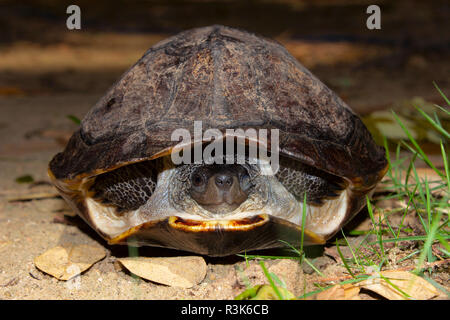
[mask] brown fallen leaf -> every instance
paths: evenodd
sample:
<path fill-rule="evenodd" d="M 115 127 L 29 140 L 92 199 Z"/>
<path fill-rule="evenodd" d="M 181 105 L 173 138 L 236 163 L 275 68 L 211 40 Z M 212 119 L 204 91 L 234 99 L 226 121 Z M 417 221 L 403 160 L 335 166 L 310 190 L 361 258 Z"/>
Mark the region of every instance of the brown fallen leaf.
<path fill-rule="evenodd" d="M 153 258 L 141 257 L 134 257 L 117 259 L 124 267 L 134 274 L 144 279 L 170 286 L 186 288 L 192 287 L 199 283 L 205 278 L 207 269 L 206 263 L 202 257 L 194 256 L 186 256 L 182 257 Z"/>
<path fill-rule="evenodd" d="M 319 300 L 360 300 L 359 291 L 360 293 L 360 288 L 355 286 L 351 284 L 345 284 L 343 285 L 336 285 L 313 296 L 312 299 Z"/>
<path fill-rule="evenodd" d="M 85 245 L 77 245 L 75 246 L 57 246 L 47 251 L 34 259 L 35 266 L 40 270 L 51 275 L 60 280 L 68 280 L 80 274 L 92 266 L 96 262 L 104 258 L 106 254 L 105 249 L 99 246 Z"/>
<path fill-rule="evenodd" d="M 391 271 L 383 271 L 371 278 L 354 285 L 374 292 L 390 300 L 402 300 L 406 299 L 423 300 L 427 300 L 443 294 L 432 285 L 424 279 L 410 272 L 393 270 Z"/>

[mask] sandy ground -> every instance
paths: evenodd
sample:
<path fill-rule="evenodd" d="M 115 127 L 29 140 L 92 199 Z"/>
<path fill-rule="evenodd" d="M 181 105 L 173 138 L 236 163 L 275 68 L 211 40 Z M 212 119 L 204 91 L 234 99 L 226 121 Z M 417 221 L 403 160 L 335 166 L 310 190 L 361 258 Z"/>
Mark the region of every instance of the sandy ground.
<path fill-rule="evenodd" d="M 0 160 L 1 164 L 0 183 L 0 299 L 202 299 L 231 299 L 245 288 L 241 270 L 246 269 L 243 259 L 236 257 L 208 259 L 208 270 L 205 280 L 199 285 L 191 289 L 179 289 L 156 284 L 145 280 L 136 281 L 125 270 L 118 270 L 115 258 L 128 256 L 127 247 L 110 247 L 74 214 L 60 198 L 21 202 L 8 202 L 9 198 L 21 194 L 54 192 L 53 188 L 46 184 L 30 188 L 28 184 L 18 184 L 14 180 L 21 175 L 31 174 L 36 181 L 48 181 L 46 170 L 49 159 L 62 148 L 57 138 L 77 127 L 65 116 L 69 113 L 81 117 L 90 107 L 98 96 L 63 95 L 65 96 L 0 98 L 1 119 L 14 119 L 14 124 L 2 122 Z M 78 289 L 41 272 L 34 267 L 33 259 L 50 248 L 67 243 L 74 244 L 95 244 L 103 246 L 108 250 L 108 256 L 83 274 L 81 278 L 81 285 Z M 287 259 L 268 263 L 269 268 L 284 276 L 291 289 L 299 294 L 304 291 L 297 286 L 302 283 L 303 272 L 296 262 Z M 139 250 L 141 255 L 150 256 L 175 256 L 183 253 L 160 249 L 147 248 Z M 265 281 L 258 264 L 252 262 L 246 272 L 254 284 Z M 65 216 L 73 225 L 54 222 Z"/>
<path fill-rule="evenodd" d="M 205 280 L 195 287 L 188 289 L 173 288 L 144 280 L 135 280 L 128 271 L 118 267 L 116 259 L 128 256 L 128 248 L 123 246 L 109 246 L 78 217 L 71 211 L 63 200 L 58 198 L 28 201 L 8 202 L 10 198 L 18 195 L 42 193 L 53 193 L 54 189 L 48 184 L 29 185 L 15 183 L 16 177 L 31 174 L 36 182 L 49 182 L 46 172 L 48 162 L 55 153 L 61 150 L 63 141 L 77 126 L 65 116 L 71 114 L 81 117 L 97 99 L 97 95 L 66 94 L 62 95 L 0 98 L 1 125 L 0 144 L 0 240 L 0 299 L 232 299 L 244 290 L 248 280 L 253 285 L 267 282 L 258 263 L 252 260 L 247 266 L 243 259 L 235 256 L 226 258 L 206 258 L 208 269 Z M 108 252 L 106 257 L 82 274 L 79 288 L 58 280 L 38 270 L 33 263 L 34 258 L 51 248 L 65 244 L 91 244 L 103 246 Z M 266 261 L 269 270 L 285 280 L 289 290 L 298 295 L 314 290 L 314 282 L 318 277 L 309 269 L 299 265 L 295 260 Z M 345 274 L 345 270 L 319 248 L 315 263 L 327 278 Z M 186 253 L 154 248 L 140 248 L 139 255 L 152 257 L 186 255 Z M 448 273 L 437 274 L 437 281 L 448 286 Z M 359 222 L 367 225 L 367 213 L 362 213 Z M 362 298 L 373 299 L 372 295 L 362 294 Z M 404 256 L 408 252 L 401 252 L 394 260 Z M 277 256 L 281 253 L 271 252 Z M 14 120 L 8 122 L 3 119 Z"/>
<path fill-rule="evenodd" d="M 143 280 L 136 280 L 118 265 L 115 259 L 128 256 L 128 248 L 109 246 L 69 209 L 65 202 L 59 198 L 40 200 L 9 202 L 8 199 L 18 195 L 56 192 L 48 183 L 47 165 L 53 155 L 62 150 L 67 139 L 78 126 L 66 117 L 71 114 L 81 119 L 112 83 L 154 43 L 166 36 L 162 34 L 115 34 L 67 33 L 62 40 L 47 43 L 15 42 L 0 46 L 0 299 L 232 299 L 244 290 L 248 281 L 252 284 L 267 283 L 258 263 L 253 261 L 246 265 L 244 259 L 235 256 L 224 258 L 205 258 L 209 267 L 204 281 L 191 289 L 178 289 Z M 301 61 L 334 90 L 358 113 L 365 114 L 377 109 L 388 109 L 394 103 L 417 96 L 433 102 L 442 102 L 432 84 L 435 80 L 444 90 L 449 86 L 450 60 L 445 51 L 427 50 L 397 51 L 392 46 L 363 44 L 352 42 L 334 42 L 294 40 L 282 35 L 277 38 Z M 81 275 L 81 284 L 77 289 L 38 270 L 33 263 L 34 258 L 56 245 L 69 244 L 93 244 L 102 246 L 108 251 L 107 256 Z M 318 277 L 309 267 L 301 266 L 294 260 L 266 261 L 269 270 L 285 280 L 288 287 L 296 296 L 314 290 L 314 282 Z M 345 274 L 345 269 L 328 255 L 324 255 L 323 248 L 309 254 L 326 278 Z M 185 255 L 186 253 L 154 248 L 139 249 L 139 255 L 151 257 Z M 434 274 L 434 280 L 448 288 L 448 269 Z M 37 184 L 18 184 L 15 179 L 24 175 L 31 175 Z M 390 263 L 396 268 L 396 261 L 408 253 L 392 250 Z M 362 212 L 359 223 L 367 223 L 367 213 Z M 364 299 L 380 298 L 363 292 Z"/>

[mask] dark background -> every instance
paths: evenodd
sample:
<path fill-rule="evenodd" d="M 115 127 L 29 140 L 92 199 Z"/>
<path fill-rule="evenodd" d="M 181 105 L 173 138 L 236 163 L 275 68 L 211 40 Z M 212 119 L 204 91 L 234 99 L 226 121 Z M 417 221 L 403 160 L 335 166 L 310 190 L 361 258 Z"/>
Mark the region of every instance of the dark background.
<path fill-rule="evenodd" d="M 243 28 L 276 39 L 286 46 L 291 53 L 360 113 L 387 108 L 400 101 L 418 96 L 428 101 L 442 102 L 432 83 L 434 81 L 445 91 L 449 87 L 450 61 L 450 2 L 442 0 L 424 1 L 399 0 L 395 1 L 337 0 L 302 1 L 286 0 L 248 1 L 237 0 L 157 1 L 68 1 L 42 0 L 38 1 L 0 1 L 0 95 L 31 95 L 77 93 L 101 95 L 145 50 L 157 41 L 188 28 L 219 24 Z M 81 7 L 83 29 L 70 31 L 66 27 L 66 7 L 72 3 Z M 366 7 L 372 3 L 381 6 L 381 30 L 367 30 L 366 25 Z"/>

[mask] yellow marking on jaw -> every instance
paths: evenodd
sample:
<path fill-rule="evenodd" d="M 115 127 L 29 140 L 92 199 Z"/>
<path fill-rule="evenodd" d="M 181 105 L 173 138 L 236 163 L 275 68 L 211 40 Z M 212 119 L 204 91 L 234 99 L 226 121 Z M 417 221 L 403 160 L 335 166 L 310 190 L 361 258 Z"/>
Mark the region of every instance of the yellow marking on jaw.
<path fill-rule="evenodd" d="M 270 221 L 268 214 L 261 214 L 253 217 L 233 220 L 211 220 L 207 221 L 184 219 L 176 216 L 172 216 L 167 219 L 169 226 L 175 229 L 193 233 L 208 232 L 213 232 L 221 229 L 221 230 L 230 232 L 239 231 L 249 231 Z M 131 228 L 119 235 L 113 238 L 108 240 L 108 244 L 117 244 L 123 242 L 128 238 L 137 233 L 139 230 L 149 228 L 164 220 L 156 220 L 158 221 L 147 222 Z M 323 244 L 327 241 L 322 237 L 311 231 L 304 229 L 305 239 L 315 244 Z M 298 226 L 299 237 L 301 232 L 301 227 Z"/>
<path fill-rule="evenodd" d="M 219 228 L 229 231 L 243 231 L 250 230 L 269 221 L 268 215 L 262 214 L 254 217 L 235 220 L 213 220 L 207 221 L 183 219 L 176 216 L 172 216 L 168 218 L 168 225 L 176 229 L 190 232 L 204 232 L 213 231 Z M 119 235 L 113 238 L 108 240 L 108 244 L 117 244 L 136 233 L 141 229 L 145 229 L 154 225 L 162 220 L 156 220 L 158 221 L 147 222 L 131 228 Z"/>
<path fill-rule="evenodd" d="M 250 218 L 246 218 L 233 220 L 209 220 L 205 221 L 197 220 L 183 219 L 179 217 L 175 216 L 171 216 L 168 221 L 169 225 L 174 228 L 190 232 L 198 232 L 213 231 L 219 229 L 226 231 L 246 231 L 262 225 L 268 222 L 269 218 L 267 214 L 261 214 Z"/>

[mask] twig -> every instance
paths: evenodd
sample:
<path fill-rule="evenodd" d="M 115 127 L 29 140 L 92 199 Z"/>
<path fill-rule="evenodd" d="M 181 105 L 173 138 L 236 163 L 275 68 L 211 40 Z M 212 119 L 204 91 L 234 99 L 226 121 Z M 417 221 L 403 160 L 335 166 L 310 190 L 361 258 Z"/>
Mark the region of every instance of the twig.
<path fill-rule="evenodd" d="M 56 198 L 61 196 L 58 193 L 54 192 L 48 192 L 46 193 L 39 193 L 27 194 L 9 198 L 6 200 L 9 202 L 27 201 L 36 200 L 47 199 L 52 198 Z"/>
<path fill-rule="evenodd" d="M 19 282 L 19 278 L 17 277 L 12 278 L 9 282 L 5 283 L 7 284 L 0 285 L 0 287 L 5 287 L 14 286 Z"/>
<path fill-rule="evenodd" d="M 431 248 L 434 255 L 440 259 L 441 261 L 445 259 L 441 256 L 440 255 L 438 249 L 437 250 L 436 246 L 432 246 L 432 248 Z"/>

